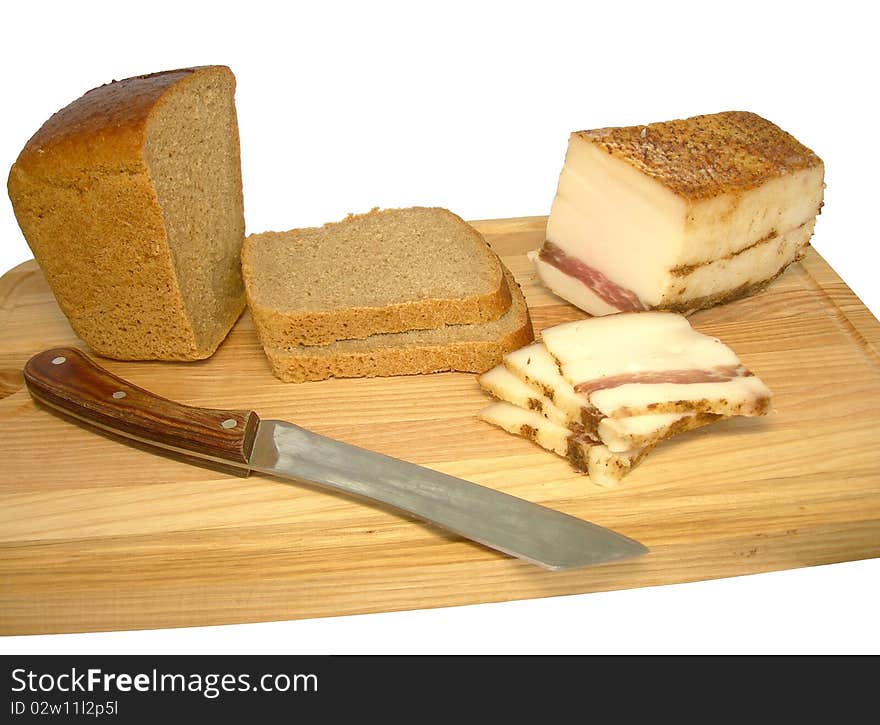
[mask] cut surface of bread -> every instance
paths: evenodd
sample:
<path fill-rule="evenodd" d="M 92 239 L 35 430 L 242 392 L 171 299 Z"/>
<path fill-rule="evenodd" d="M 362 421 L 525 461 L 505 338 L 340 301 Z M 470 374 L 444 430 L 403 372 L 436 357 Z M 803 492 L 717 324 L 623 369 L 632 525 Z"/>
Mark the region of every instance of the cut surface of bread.
<path fill-rule="evenodd" d="M 640 126 L 599 129 L 572 133 L 549 218 L 544 247 L 530 254 L 540 278 L 552 291 L 594 316 L 650 309 L 688 312 L 732 300 L 763 288 L 803 255 L 824 199 L 824 165 L 818 156 L 776 125 L 752 113 L 732 111 Z"/>
<path fill-rule="evenodd" d="M 364 339 L 376 334 L 436 328 L 444 325 L 481 323 L 497 319 L 510 308 L 510 293 L 499 262 L 479 232 L 450 211 L 440 208 L 417 208 L 376 210 L 321 227 L 249 235 L 243 248 L 242 261 L 248 303 L 264 347 L 282 348 L 294 345 L 322 345 L 342 340 Z"/>
<path fill-rule="evenodd" d="M 520 288 L 509 271 L 502 267 L 508 291 L 512 301 L 507 311 L 499 318 L 485 323 L 446 325 L 430 329 L 378 334 L 362 339 L 340 340 L 327 345 L 295 346 L 283 348 L 263 347 L 273 372 L 280 379 L 286 382 L 300 382 L 321 380 L 333 377 L 372 377 L 454 371 L 481 373 L 498 364 L 505 353 L 532 342 L 534 336 L 528 310 Z"/>
<path fill-rule="evenodd" d="M 95 88 L 51 117 L 27 143 L 9 173 L 8 190 L 19 225 L 60 306 L 77 334 L 99 355 L 121 359 L 195 360 L 212 355 L 244 308 L 245 298 L 239 263 L 244 227 L 238 130 L 234 100 L 235 79 L 228 67 L 211 66 L 163 72 L 123 80 Z"/>

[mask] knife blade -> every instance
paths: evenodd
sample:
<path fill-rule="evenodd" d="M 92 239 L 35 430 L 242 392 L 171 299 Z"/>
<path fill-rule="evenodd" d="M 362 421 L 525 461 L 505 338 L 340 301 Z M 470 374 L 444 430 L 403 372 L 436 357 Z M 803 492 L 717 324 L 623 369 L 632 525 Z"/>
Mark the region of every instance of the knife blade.
<path fill-rule="evenodd" d="M 42 404 L 101 429 L 140 442 L 204 460 L 295 481 L 306 482 L 390 506 L 493 549 L 551 570 L 564 570 L 640 556 L 648 551 L 644 545 L 615 531 L 505 493 L 408 462 L 338 441 L 283 421 L 263 420 L 253 411 L 211 409 L 188 406 L 153 394 L 111 373 L 76 348 L 55 348 L 34 355 L 24 367 L 24 377 L 31 395 Z"/>

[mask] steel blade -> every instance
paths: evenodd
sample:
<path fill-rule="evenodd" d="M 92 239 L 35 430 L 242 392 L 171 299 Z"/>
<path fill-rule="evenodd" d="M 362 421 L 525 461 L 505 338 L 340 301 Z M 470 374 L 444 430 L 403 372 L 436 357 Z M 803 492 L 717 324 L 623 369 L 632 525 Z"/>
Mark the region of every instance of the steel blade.
<path fill-rule="evenodd" d="M 553 570 L 576 568 L 638 556 L 649 551 L 642 544 L 611 530 L 493 489 L 394 458 L 331 439 L 283 421 L 263 420 L 260 424 L 248 467 L 255 471 L 324 486 L 389 505 L 504 553 Z"/>

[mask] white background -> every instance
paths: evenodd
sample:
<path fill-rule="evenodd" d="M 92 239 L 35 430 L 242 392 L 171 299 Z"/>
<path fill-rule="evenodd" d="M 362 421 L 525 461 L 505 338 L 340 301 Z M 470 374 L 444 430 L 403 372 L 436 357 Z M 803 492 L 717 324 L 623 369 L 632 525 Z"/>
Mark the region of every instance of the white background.
<path fill-rule="evenodd" d="M 236 74 L 248 232 L 324 223 L 374 206 L 441 205 L 471 219 L 547 214 L 571 129 L 634 124 L 730 109 L 752 110 L 778 123 L 823 157 L 827 171 L 826 201 L 813 244 L 877 315 L 880 310 L 876 221 L 880 138 L 876 105 L 878 62 L 876 22 L 867 16 L 870 3 L 664 2 L 400 3 L 123 3 L 5 3 L 0 48 L 4 100 L 0 121 L 0 168 L 8 168 L 27 139 L 51 113 L 96 85 L 131 75 L 190 65 L 226 63 Z M 471 607 L 232 627 L 0 639 L 0 652 L 302 652 L 880 652 L 880 559 L 711 582 Z M 0 203 L 0 273 L 31 257 L 5 198 Z"/>

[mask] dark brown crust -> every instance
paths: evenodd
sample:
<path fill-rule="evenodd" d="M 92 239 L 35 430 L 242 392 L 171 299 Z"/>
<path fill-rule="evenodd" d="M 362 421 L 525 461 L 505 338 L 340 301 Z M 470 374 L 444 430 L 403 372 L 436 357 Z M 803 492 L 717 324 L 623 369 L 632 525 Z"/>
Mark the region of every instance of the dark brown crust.
<path fill-rule="evenodd" d="M 572 434 L 567 440 L 566 457 L 576 471 L 589 475 L 589 450 L 595 445 L 600 445 L 587 437 Z M 628 460 L 620 456 L 615 456 L 610 462 L 612 478 L 621 480 L 644 460 L 647 455 L 654 447 L 656 443 L 652 443 L 643 447 L 638 455 Z"/>
<path fill-rule="evenodd" d="M 589 446 L 574 433 L 567 440 L 567 446 L 566 457 L 574 468 L 581 473 L 588 473 L 588 450 Z"/>
<path fill-rule="evenodd" d="M 727 416 L 699 409 L 702 401 L 694 403 L 693 408 L 689 410 L 684 404 L 673 405 L 669 410 L 661 410 L 659 405 L 652 405 L 647 413 L 692 413 L 692 415 L 686 415 L 666 428 L 661 435 L 649 439 L 639 444 L 643 446 L 649 445 L 653 446 L 659 441 L 722 419 Z M 591 406 L 586 406 L 581 409 L 582 417 L 582 424 L 574 423 L 569 426 L 576 435 L 597 438 L 599 424 L 606 416 L 597 409 Z M 770 401 L 761 399 L 757 404 L 757 414 L 762 415 L 769 412 Z M 646 412 L 632 411 L 632 415 L 642 415 Z"/>
<path fill-rule="evenodd" d="M 606 417 L 604 414 L 592 405 L 585 405 L 581 410 L 581 422 L 587 435 L 593 436 L 597 436 L 598 426 L 601 420 Z"/>
<path fill-rule="evenodd" d="M 633 447 L 640 447 L 653 446 L 660 442 L 676 435 L 696 429 L 719 420 L 726 417 L 720 414 L 700 412 L 689 415 L 685 415 L 674 423 L 667 427 L 657 434 L 641 440 L 635 441 L 629 440 Z"/>
<path fill-rule="evenodd" d="M 683 413 L 692 413 L 703 414 L 714 413 L 717 407 L 717 401 L 711 400 L 680 400 L 655 403 L 639 408 L 622 407 L 614 411 L 612 417 L 619 418 L 648 414 Z M 762 416 L 770 412 L 771 399 L 767 397 L 761 397 L 749 402 L 729 407 L 721 417 L 729 417 L 737 415 Z"/>
<path fill-rule="evenodd" d="M 547 385 L 530 379 L 530 381 L 539 387 L 544 395 L 549 398 L 553 401 L 554 399 L 554 389 Z"/>
<path fill-rule="evenodd" d="M 711 413 L 699 412 L 692 415 L 683 417 L 668 427 L 665 432 L 664 437 L 665 438 L 692 430 L 717 421 L 725 417 L 719 414 Z"/>
<path fill-rule="evenodd" d="M 539 399 L 530 397 L 528 400 L 528 405 L 529 409 L 538 412 L 543 413 L 543 403 Z"/>
<path fill-rule="evenodd" d="M 527 424 L 522 424 L 519 429 L 519 434 L 523 437 L 533 442 L 537 442 L 537 429 Z"/>
<path fill-rule="evenodd" d="M 502 395 L 493 387 L 485 384 L 481 377 L 478 381 L 483 389 L 495 399 L 504 402 L 512 402 Z M 544 414 L 542 401 L 537 398 L 529 397 L 526 404 L 528 409 Z"/>
<path fill-rule="evenodd" d="M 771 178 L 822 165 L 821 159 L 812 151 L 773 123 L 753 113 L 737 110 L 646 125 L 581 131 L 572 134 L 623 160 L 680 196 L 692 200 L 708 199 L 721 194 L 741 192 L 758 186 Z"/>

